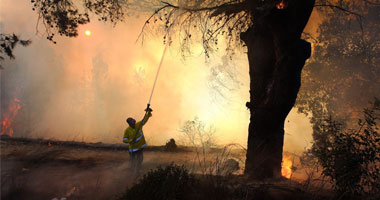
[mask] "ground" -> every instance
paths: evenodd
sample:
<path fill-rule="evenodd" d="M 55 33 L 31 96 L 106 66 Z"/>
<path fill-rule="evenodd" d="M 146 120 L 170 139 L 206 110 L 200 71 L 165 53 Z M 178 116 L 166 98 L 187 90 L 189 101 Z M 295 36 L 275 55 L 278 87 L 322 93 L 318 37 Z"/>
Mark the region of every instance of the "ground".
<path fill-rule="evenodd" d="M 30 200 L 37 199 L 79 199 L 83 200 L 90 199 L 105 199 L 110 200 L 117 199 L 125 193 L 127 187 L 131 187 L 136 181 L 129 172 L 129 157 L 126 145 L 120 144 L 107 144 L 99 143 L 93 144 L 78 142 L 65 142 L 35 139 L 15 138 L 1 138 L 1 199 L 15 199 L 19 200 L 26 199 Z M 237 170 L 222 179 L 230 195 L 236 195 L 236 199 L 318 199 L 321 195 L 310 192 L 309 188 L 305 190 L 305 185 L 286 179 L 279 181 L 254 182 L 238 174 L 242 171 Z M 191 172 L 195 172 L 198 180 L 206 180 L 208 176 L 204 176 L 201 168 L 193 168 L 204 160 L 198 158 L 196 152 L 189 148 L 180 147 L 177 151 L 166 152 L 164 147 L 150 147 L 145 149 L 143 167 L 141 174 L 145 173 L 159 165 L 168 165 L 172 163 L 179 165 L 185 165 Z M 224 158 L 216 156 L 224 152 L 215 150 L 214 154 L 210 155 L 205 162 L 207 171 L 216 165 L 211 160 Z M 244 154 L 235 153 L 237 157 L 244 157 Z M 209 188 L 203 190 L 205 194 Z"/>
<path fill-rule="evenodd" d="M 67 197 L 71 197 L 68 199 L 110 199 L 124 192 L 127 187 L 131 185 L 133 181 L 128 169 L 129 157 L 127 150 L 124 145 L 117 145 L 91 144 L 72 142 L 60 142 L 44 140 L 14 139 L 1 139 L 1 199 L 49 199 Z M 182 152 L 180 157 L 176 153 L 166 152 L 161 152 L 159 146 L 155 148 L 148 148 L 144 156 L 144 162 L 142 173 L 160 164 L 164 165 L 174 160 L 179 163 L 186 163 L 189 158 L 190 154 Z"/>

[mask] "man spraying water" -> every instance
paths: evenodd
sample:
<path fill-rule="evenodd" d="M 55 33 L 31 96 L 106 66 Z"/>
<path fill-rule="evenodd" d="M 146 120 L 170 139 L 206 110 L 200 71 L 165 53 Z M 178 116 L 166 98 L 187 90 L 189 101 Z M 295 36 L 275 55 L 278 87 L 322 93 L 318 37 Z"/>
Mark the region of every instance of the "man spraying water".
<path fill-rule="evenodd" d="M 136 120 L 130 117 L 125 121 L 128 123 L 129 127 L 125 129 L 124 133 L 123 142 L 129 144 L 130 164 L 133 174 L 137 176 L 141 168 L 141 167 L 143 160 L 143 149 L 147 146 L 143 132 L 142 128 L 146 123 L 151 116 L 152 116 L 151 112 L 154 111 L 150 108 L 149 107 L 149 103 L 148 106 L 145 110 L 146 112 L 144 116 L 143 120 L 140 121 L 136 123 Z"/>
<path fill-rule="evenodd" d="M 150 97 L 147 105 L 146 112 L 142 121 L 136 123 L 136 120 L 132 118 L 129 118 L 126 120 L 129 126 L 124 132 L 123 142 L 129 144 L 129 152 L 131 160 L 131 169 L 136 177 L 137 177 L 143 161 L 143 148 L 147 145 L 143 133 L 142 128 L 146 123 L 151 116 L 152 108 L 151 110 L 150 105 L 156 84 L 166 51 L 169 45 L 169 42 L 167 42 L 164 49 L 158 69 L 156 75 L 153 85 Z"/>
<path fill-rule="evenodd" d="M 167 50 L 171 41 L 170 36 L 168 36 L 169 40 L 166 44 L 159 64 L 153 85 L 149 100 L 147 105 L 146 112 L 142 121 L 136 123 L 136 120 L 132 118 L 129 118 L 126 120 L 129 126 L 124 132 L 123 142 L 129 144 L 129 152 L 131 160 L 131 169 L 136 177 L 137 177 L 143 161 L 143 148 L 147 146 L 142 129 L 142 128 L 146 123 L 151 116 L 152 116 L 151 112 L 153 111 L 150 107 L 150 105 L 154 91 L 158 78 L 161 67 Z"/>

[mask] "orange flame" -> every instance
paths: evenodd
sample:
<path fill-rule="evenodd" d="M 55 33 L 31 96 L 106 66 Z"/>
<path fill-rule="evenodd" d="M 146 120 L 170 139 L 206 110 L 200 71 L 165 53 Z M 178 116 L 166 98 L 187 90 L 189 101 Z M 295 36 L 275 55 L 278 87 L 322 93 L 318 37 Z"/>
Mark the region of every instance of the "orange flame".
<path fill-rule="evenodd" d="M 282 164 L 282 168 L 281 172 L 282 176 L 287 177 L 285 178 L 290 178 L 292 173 L 292 162 L 289 156 L 283 156 Z"/>
<path fill-rule="evenodd" d="M 283 0 L 279 3 L 277 5 L 276 3 L 276 8 L 281 10 L 284 9 L 285 9 L 285 4 Z"/>
<path fill-rule="evenodd" d="M 21 108 L 20 100 L 18 98 L 14 98 L 12 102 L 10 104 L 7 112 L 2 114 L 1 129 L 1 135 L 7 135 L 12 136 L 13 134 L 12 124 L 18 112 Z"/>

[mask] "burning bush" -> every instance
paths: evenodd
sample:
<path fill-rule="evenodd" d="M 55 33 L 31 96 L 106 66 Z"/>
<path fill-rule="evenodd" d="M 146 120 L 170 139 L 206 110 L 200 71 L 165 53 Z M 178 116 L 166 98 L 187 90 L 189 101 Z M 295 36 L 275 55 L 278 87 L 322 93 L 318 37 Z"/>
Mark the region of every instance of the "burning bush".
<path fill-rule="evenodd" d="M 12 125 L 19 111 L 22 107 L 19 99 L 15 97 L 11 103 L 10 104 L 7 111 L 3 113 L 2 112 L 1 129 L 1 135 L 5 135 L 12 136 L 13 134 L 13 130 Z"/>

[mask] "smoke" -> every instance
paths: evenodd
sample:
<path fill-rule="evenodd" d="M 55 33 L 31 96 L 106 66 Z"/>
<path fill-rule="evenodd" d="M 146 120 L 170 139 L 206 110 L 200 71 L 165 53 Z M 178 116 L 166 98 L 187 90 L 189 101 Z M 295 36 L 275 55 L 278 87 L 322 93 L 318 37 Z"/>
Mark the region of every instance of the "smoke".
<path fill-rule="evenodd" d="M 313 123 L 318 123 L 322 118 L 330 116 L 335 120 L 339 120 L 349 128 L 353 128 L 357 125 L 356 120 L 360 118 L 361 112 L 364 108 L 369 106 L 369 102 L 380 95 L 380 83 L 378 78 L 380 73 L 379 56 L 379 14 L 379 7 L 360 1 L 345 1 L 341 2 L 334 2 L 361 15 L 360 19 L 341 11 L 328 9 L 317 9 L 321 16 L 326 16 L 321 22 L 314 37 L 315 42 L 313 54 L 311 58 L 304 68 L 303 73 L 302 86 L 299 95 L 299 104 L 300 110 L 312 111 Z M 311 94 L 310 91 L 316 91 Z"/>
<path fill-rule="evenodd" d="M 19 34 L 23 38 L 32 40 L 30 47 L 15 47 L 16 60 L 5 60 L 3 65 L 5 69 L 1 71 L 2 112 L 7 109 L 15 91 L 20 91 L 15 95 L 23 106 L 13 122 L 14 136 L 93 142 L 120 143 L 123 132 L 127 125 L 125 120 L 128 116 L 138 120 L 142 119 L 164 46 L 162 38 L 153 36 L 145 40 L 143 46 L 135 42 L 145 20 L 144 16 L 127 18 L 126 22 L 113 26 L 99 22 L 93 22 L 80 28 L 78 38 L 70 38 L 58 37 L 56 46 L 44 38 L 43 32 L 36 32 L 37 17 L 29 1 L 16 2 L 5 0 L 2 3 L 1 17 L 2 31 Z M 171 138 L 179 139 L 179 128 L 183 122 L 198 117 L 202 122 L 215 128 L 217 142 L 223 144 L 236 142 L 246 146 L 249 112 L 244 105 L 249 99 L 248 59 L 244 53 L 236 54 L 232 61 L 223 56 L 224 52 L 217 52 L 206 63 L 200 47 L 193 45 L 193 56 L 183 60 L 178 46 L 173 43 L 169 48 L 163 64 L 152 101 L 153 116 L 144 128 L 148 143 L 154 145 L 162 145 Z M 215 93 L 215 87 L 219 87 L 217 83 L 226 80 L 234 84 L 233 88 L 223 89 L 224 98 Z M 291 132 L 297 137 L 299 126 L 295 122 Z M 222 71 L 224 65 L 233 66 L 233 71 Z M 219 73 L 218 79 L 210 80 L 213 72 Z M 84 35 L 85 30 L 89 30 L 93 33 L 89 36 Z M 295 115 L 293 111 L 290 116 Z"/>

